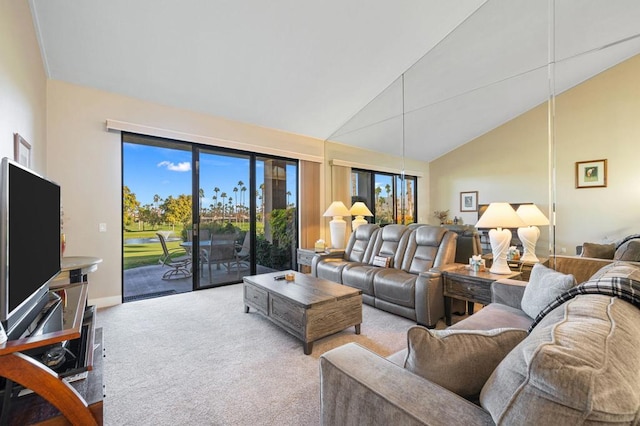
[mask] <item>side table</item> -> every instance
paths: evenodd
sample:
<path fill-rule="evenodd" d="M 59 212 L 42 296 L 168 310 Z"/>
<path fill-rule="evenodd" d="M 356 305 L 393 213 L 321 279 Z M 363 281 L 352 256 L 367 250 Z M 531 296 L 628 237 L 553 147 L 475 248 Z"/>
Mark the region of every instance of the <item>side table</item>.
<path fill-rule="evenodd" d="M 297 248 L 297 264 L 299 272 L 308 273 L 310 272 L 313 258 L 316 253 L 313 248 Z"/>
<path fill-rule="evenodd" d="M 313 259 L 317 255 L 321 255 L 324 257 L 341 257 L 345 254 L 343 249 L 327 249 L 321 252 L 317 252 L 312 248 L 297 248 L 297 259 L 298 271 L 305 273 L 310 273 Z"/>
<path fill-rule="evenodd" d="M 473 303 L 479 303 L 485 305 L 491 303 L 491 284 L 495 281 L 501 279 L 520 279 L 522 273 L 518 272 L 513 272 L 509 274 L 492 274 L 488 270 L 475 272 L 462 265 L 460 268 L 447 271 L 443 271 L 444 283 L 445 313 L 445 321 L 447 326 L 451 326 L 451 316 L 452 298 L 466 300 L 468 303 L 468 313 L 473 314 Z"/>

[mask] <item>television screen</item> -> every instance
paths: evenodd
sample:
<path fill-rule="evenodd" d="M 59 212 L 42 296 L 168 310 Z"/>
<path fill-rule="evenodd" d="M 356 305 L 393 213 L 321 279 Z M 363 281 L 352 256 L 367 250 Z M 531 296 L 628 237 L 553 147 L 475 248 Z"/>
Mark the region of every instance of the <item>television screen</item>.
<path fill-rule="evenodd" d="M 36 293 L 60 272 L 60 186 L 5 158 L 2 165 L 2 207 L 0 214 L 2 221 L 2 249 L 0 259 L 0 266 L 2 273 L 0 279 L 0 317 L 5 323 L 19 307 L 22 311 L 30 309 L 28 305 L 36 302 L 31 300 Z"/>

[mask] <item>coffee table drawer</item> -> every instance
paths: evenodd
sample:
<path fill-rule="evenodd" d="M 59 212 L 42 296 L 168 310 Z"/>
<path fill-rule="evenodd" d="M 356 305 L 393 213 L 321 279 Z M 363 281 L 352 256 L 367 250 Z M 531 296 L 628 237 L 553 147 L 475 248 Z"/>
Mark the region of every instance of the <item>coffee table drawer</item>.
<path fill-rule="evenodd" d="M 268 312 L 268 292 L 249 284 L 245 283 L 244 286 L 244 298 L 245 302 L 261 312 L 266 315 Z"/>
<path fill-rule="evenodd" d="M 273 320 L 290 329 L 290 331 L 302 338 L 305 338 L 305 309 L 292 303 L 287 300 L 271 294 L 270 296 L 269 315 Z"/>

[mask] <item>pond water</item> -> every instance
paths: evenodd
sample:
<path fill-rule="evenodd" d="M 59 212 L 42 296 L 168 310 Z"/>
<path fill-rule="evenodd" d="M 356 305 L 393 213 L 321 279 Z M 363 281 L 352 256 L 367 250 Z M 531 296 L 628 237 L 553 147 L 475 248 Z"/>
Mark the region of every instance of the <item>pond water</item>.
<path fill-rule="evenodd" d="M 159 243 L 160 241 L 157 237 L 154 237 L 150 238 L 134 238 L 126 239 L 123 244 L 140 244 Z M 183 238 L 175 237 L 170 237 L 165 240 L 168 242 L 177 241 L 181 241 L 182 239 Z"/>

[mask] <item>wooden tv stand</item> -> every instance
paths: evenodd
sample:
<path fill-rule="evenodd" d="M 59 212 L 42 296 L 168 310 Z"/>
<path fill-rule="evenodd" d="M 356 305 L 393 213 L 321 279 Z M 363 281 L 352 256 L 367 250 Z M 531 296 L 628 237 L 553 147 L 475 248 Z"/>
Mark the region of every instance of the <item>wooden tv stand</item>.
<path fill-rule="evenodd" d="M 53 419 L 46 424 L 68 424 L 95 425 L 102 424 L 102 359 L 93 359 L 94 347 L 89 347 L 87 353 L 87 365 L 90 371 L 94 365 L 101 367 L 89 372 L 89 376 L 80 383 L 76 382 L 69 384 L 51 369 L 33 358 L 23 353 L 28 350 L 80 338 L 81 334 L 89 284 L 85 282 L 65 287 L 67 305 L 63 330 L 45 333 L 38 336 L 11 340 L 0 345 L 0 376 L 31 390 L 36 394 L 17 398 L 12 398 L 8 417 L 3 411 L 3 417 L 12 419 L 11 424 L 22 424 L 42 421 L 51 415 L 55 415 L 58 411 L 51 410 L 54 406 L 65 419 L 59 418 L 60 423 Z M 101 343 L 102 337 L 100 329 L 97 337 L 92 331 L 87 339 L 88 344 Z M 52 405 L 51 409 L 37 409 L 40 400 L 43 405 Z M 94 383 L 99 385 L 99 396 L 96 400 Z M 38 416 L 40 412 L 40 417 L 27 420 L 25 416 Z M 87 403 L 88 396 L 93 399 L 91 406 Z"/>

